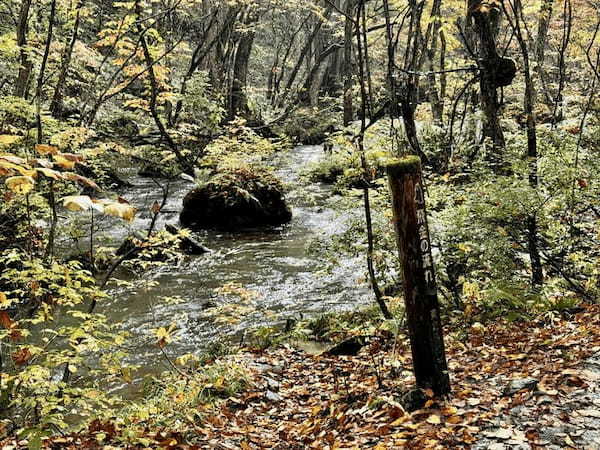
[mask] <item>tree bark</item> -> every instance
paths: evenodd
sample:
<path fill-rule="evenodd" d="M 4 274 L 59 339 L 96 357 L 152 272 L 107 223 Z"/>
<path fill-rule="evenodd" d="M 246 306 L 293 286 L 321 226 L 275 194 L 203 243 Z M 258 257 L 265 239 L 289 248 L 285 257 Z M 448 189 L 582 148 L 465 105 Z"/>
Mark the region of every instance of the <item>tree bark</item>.
<path fill-rule="evenodd" d="M 54 22 L 56 10 L 56 0 L 52 0 L 46 41 L 40 69 L 37 80 L 36 89 L 36 111 L 37 133 L 37 142 L 41 144 L 43 139 L 42 130 L 41 107 L 43 92 L 42 93 L 45 72 L 50 50 L 53 34 Z"/>
<path fill-rule="evenodd" d="M 374 235 L 373 231 L 369 189 L 370 187 L 371 175 L 366 159 L 364 142 L 367 126 L 367 105 L 369 101 L 367 87 L 367 75 L 366 73 L 368 54 L 365 50 L 369 44 L 363 39 L 364 35 L 361 30 L 361 24 L 364 28 L 365 22 L 361 21 L 361 17 L 365 12 L 365 0 L 359 0 L 356 10 L 356 17 L 353 23 L 356 24 L 356 40 L 358 75 L 361 102 L 360 103 L 360 130 L 355 139 L 355 144 L 359 153 L 361 164 L 363 180 L 363 201 L 365 216 L 365 220 L 367 239 L 367 267 L 372 290 L 376 300 L 383 315 L 386 319 L 392 319 L 393 317 L 386 304 L 379 286 L 375 271 L 374 256 Z"/>
<path fill-rule="evenodd" d="M 240 11 L 239 7 L 232 8 L 231 7 L 228 12 L 221 27 L 211 40 L 204 41 L 196 46 L 187 71 L 183 78 L 180 90 L 180 97 L 184 96 L 187 90 L 188 83 L 196 71 L 202 64 L 222 35 L 226 35 L 226 30 L 230 28 L 233 24 Z M 183 106 L 183 102 L 181 99 L 177 101 L 173 114 L 169 114 L 169 125 L 174 126 L 177 122 Z M 204 36 L 207 39 L 213 24 L 212 19 Z M 216 15 L 214 19 L 216 22 Z"/>
<path fill-rule="evenodd" d="M 50 106 L 50 112 L 54 118 L 58 118 L 62 117 L 63 107 L 63 90 L 67 77 L 72 57 L 74 47 L 77 40 L 80 22 L 80 12 L 83 5 L 83 0 L 80 0 L 76 7 L 76 16 L 74 24 L 73 31 L 70 42 L 65 48 L 61 61 L 61 66 L 59 76 Z"/>
<path fill-rule="evenodd" d="M 248 66 L 255 36 L 255 32 L 252 27 L 258 20 L 258 16 L 253 12 L 249 12 L 244 23 L 245 26 L 251 28 L 240 40 L 235 55 L 233 69 L 232 81 L 230 94 L 229 113 L 228 115 L 230 120 L 234 119 L 237 115 L 249 119 L 251 115 L 246 92 L 247 82 Z"/>
<path fill-rule="evenodd" d="M 435 60 L 438 49 L 438 43 L 441 25 L 441 0 L 435 0 L 432 6 L 430 17 L 430 24 L 428 28 L 426 41 L 430 43 L 425 51 L 427 57 L 429 73 L 427 77 L 428 79 L 428 93 L 432 111 L 434 122 L 437 126 L 441 126 L 443 121 L 443 106 L 444 98 L 440 96 L 437 85 L 437 78 L 435 72 Z"/>
<path fill-rule="evenodd" d="M 331 55 L 344 45 L 336 43 L 330 46 L 321 52 L 316 58 L 302 88 L 299 93 L 299 101 L 305 104 L 309 103 L 312 104 L 315 96 L 315 89 L 317 94 L 320 86 L 315 86 L 318 74 L 324 61 Z"/>
<path fill-rule="evenodd" d="M 17 78 L 14 90 L 14 95 L 18 97 L 27 98 L 28 96 L 28 88 L 33 64 L 29 57 L 28 52 L 26 48 L 27 44 L 27 39 L 29 12 L 31 4 L 31 0 L 22 0 L 21 7 L 19 14 L 16 33 L 17 35 L 17 45 L 19 46 L 20 64 Z"/>
<path fill-rule="evenodd" d="M 424 389 L 432 389 L 437 396 L 444 396 L 450 394 L 450 383 L 446 359 L 434 267 L 432 258 L 422 178 L 420 159 L 414 156 L 391 162 L 387 167 L 397 241 L 402 269 L 406 314 L 413 359 L 413 363 L 417 387 Z"/>
<path fill-rule="evenodd" d="M 545 58 L 545 52 L 548 33 L 550 21 L 552 17 L 554 0 L 543 0 L 540 9 L 536 42 L 536 59 L 539 66 L 543 65 Z"/>
<path fill-rule="evenodd" d="M 354 7 L 354 0 L 346 0 L 345 11 L 346 16 L 344 32 L 345 39 L 343 68 L 344 76 L 343 109 L 343 122 L 344 126 L 348 126 L 352 121 L 354 117 L 352 93 L 353 83 L 352 45 L 352 40 L 353 24 L 351 19 L 353 15 Z"/>
<path fill-rule="evenodd" d="M 514 22 L 508 16 L 518 41 L 523 60 L 523 68 L 525 83 L 524 110 L 527 118 L 526 122 L 527 128 L 527 155 L 529 163 L 529 184 L 533 189 L 537 189 L 539 184 L 538 171 L 537 135 L 535 115 L 534 111 L 535 97 L 535 90 L 531 74 L 529 55 L 529 50 L 522 32 L 521 24 L 522 14 L 522 5 L 520 0 L 512 0 L 510 4 L 514 18 Z M 527 240 L 532 272 L 532 286 L 537 289 L 543 285 L 543 269 L 539 249 L 537 218 L 533 212 L 527 219 Z"/>
<path fill-rule="evenodd" d="M 480 0 L 468 0 L 467 23 L 476 37 L 478 62 L 480 73 L 480 101 L 484 115 L 483 138 L 489 138 L 493 144 L 495 150 L 491 158 L 493 163 L 501 164 L 501 158 L 499 153 L 505 146 L 505 139 L 499 120 L 499 114 L 500 106 L 497 95 L 498 84 L 496 78 L 499 58 L 496 47 L 496 38 L 501 16 L 501 6 L 499 0 L 494 0 L 490 2 L 484 2 Z"/>
<path fill-rule="evenodd" d="M 317 36 L 325 20 L 328 20 L 331 13 L 331 8 L 329 7 L 325 12 L 322 18 L 319 19 L 301 51 L 297 62 L 291 72 L 280 100 L 278 104 L 282 105 L 287 98 L 295 80 L 305 60 L 311 49 L 313 42 Z"/>

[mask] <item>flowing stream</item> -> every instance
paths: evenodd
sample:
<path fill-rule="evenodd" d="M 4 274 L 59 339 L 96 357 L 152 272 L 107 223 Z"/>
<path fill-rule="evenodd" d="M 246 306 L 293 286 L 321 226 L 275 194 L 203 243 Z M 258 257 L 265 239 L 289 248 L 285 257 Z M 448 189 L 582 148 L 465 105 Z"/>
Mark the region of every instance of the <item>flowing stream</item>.
<path fill-rule="evenodd" d="M 332 235 L 344 229 L 346 220 L 351 214 L 360 214 L 360 209 L 340 212 L 332 207 L 338 199 L 332 193 L 331 187 L 323 184 L 305 182 L 297 175 L 308 163 L 319 159 L 323 154 L 322 146 L 300 146 L 276 156 L 273 161 L 277 174 L 288 186 L 286 197 L 294 212 L 291 223 L 276 229 L 264 229 L 232 233 L 204 231 L 194 233 L 194 238 L 213 250 L 210 254 L 185 258 L 179 265 L 166 264 L 155 272 L 150 272 L 135 280 L 135 290 L 113 290 L 111 299 L 102 303 L 98 310 L 134 333 L 133 347 L 134 362 L 156 370 L 163 364 L 151 330 L 174 323 L 176 340 L 166 348 L 171 355 L 200 351 L 216 340 L 229 336 L 240 338 L 245 330 L 265 325 L 280 325 L 288 319 L 313 316 L 326 312 L 353 308 L 373 300 L 364 282 L 364 262 L 362 258 L 341 258 L 333 270 L 325 272 L 325 261 L 307 250 L 312 238 Z M 141 211 L 130 228 L 146 230 L 150 222 L 149 206 L 162 198 L 161 191 L 152 180 L 134 176 L 129 180 L 134 186 L 121 193 Z M 177 223 L 183 197 L 194 185 L 182 180 L 170 184 L 171 195 L 155 229 L 162 229 L 165 223 Z M 221 295 L 214 290 L 228 283 L 235 283 L 250 291 L 248 298 L 233 295 Z M 129 233 L 126 228 L 112 224 L 108 234 L 116 243 L 120 241 Z M 177 304 L 166 304 L 159 299 L 164 296 L 179 296 L 183 300 Z M 147 286 L 147 280 L 155 280 L 156 286 Z M 214 307 L 220 308 L 221 312 L 216 314 Z"/>

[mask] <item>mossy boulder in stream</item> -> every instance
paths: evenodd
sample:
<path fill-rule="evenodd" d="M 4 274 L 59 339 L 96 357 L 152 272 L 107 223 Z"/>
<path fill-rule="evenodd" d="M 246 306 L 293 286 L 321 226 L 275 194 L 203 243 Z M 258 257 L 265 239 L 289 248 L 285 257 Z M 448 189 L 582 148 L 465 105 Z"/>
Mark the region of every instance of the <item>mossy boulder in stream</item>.
<path fill-rule="evenodd" d="M 283 193 L 283 187 L 281 182 L 266 170 L 258 168 L 245 166 L 224 169 L 199 186 L 188 193 L 183 200 L 183 209 L 180 215 L 180 221 L 184 226 L 194 228 L 213 228 L 231 230 L 264 226 L 275 226 L 289 222 L 292 216 L 291 209 L 287 206 Z"/>

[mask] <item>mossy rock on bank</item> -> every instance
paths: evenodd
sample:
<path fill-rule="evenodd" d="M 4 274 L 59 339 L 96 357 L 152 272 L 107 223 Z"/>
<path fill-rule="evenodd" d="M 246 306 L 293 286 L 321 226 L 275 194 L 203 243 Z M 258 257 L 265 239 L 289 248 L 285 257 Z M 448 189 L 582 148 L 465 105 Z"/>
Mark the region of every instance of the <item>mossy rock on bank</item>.
<path fill-rule="evenodd" d="M 244 167 L 226 170 L 212 177 L 205 183 L 189 192 L 183 200 L 183 209 L 180 215 L 180 223 L 187 227 L 205 229 L 210 228 L 232 230 L 265 226 L 275 226 L 287 223 L 291 220 L 292 216 L 291 210 L 286 203 L 281 182 L 265 170 Z"/>

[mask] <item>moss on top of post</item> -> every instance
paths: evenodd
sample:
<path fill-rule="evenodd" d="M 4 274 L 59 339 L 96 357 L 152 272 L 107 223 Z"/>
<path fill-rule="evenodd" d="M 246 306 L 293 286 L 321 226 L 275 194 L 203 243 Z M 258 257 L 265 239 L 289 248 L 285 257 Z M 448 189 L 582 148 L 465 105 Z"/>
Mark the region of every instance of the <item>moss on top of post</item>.
<path fill-rule="evenodd" d="M 385 165 L 387 173 L 390 175 L 394 175 L 409 174 L 417 173 L 420 171 L 421 163 L 419 156 L 415 155 L 412 155 L 399 159 L 400 158 L 392 159 Z"/>

